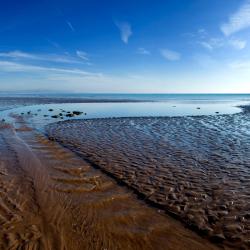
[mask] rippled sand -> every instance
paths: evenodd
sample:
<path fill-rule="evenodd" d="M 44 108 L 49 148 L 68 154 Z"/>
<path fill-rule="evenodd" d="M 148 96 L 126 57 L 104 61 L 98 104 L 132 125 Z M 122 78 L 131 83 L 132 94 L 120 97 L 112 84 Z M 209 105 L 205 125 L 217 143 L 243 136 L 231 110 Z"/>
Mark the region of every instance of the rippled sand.
<path fill-rule="evenodd" d="M 48 133 L 51 140 L 56 140 L 116 179 L 130 187 L 142 198 L 151 204 L 164 209 L 168 213 L 175 216 L 195 230 L 217 243 L 235 248 L 250 249 L 250 115 L 247 110 L 243 113 L 232 115 L 189 117 L 163 118 L 140 118 L 106 119 L 68 121 L 48 126 Z"/>
<path fill-rule="evenodd" d="M 133 193 L 126 188 L 118 185 L 114 180 L 93 167 L 87 162 L 59 144 L 32 130 L 21 117 L 16 116 L 15 128 L 9 125 L 0 122 L 0 249 L 70 249 L 74 250 L 93 249 L 173 249 L 217 249 L 216 247 L 184 227 L 176 221 L 158 211 L 147 206 L 143 201 L 139 201 Z"/>

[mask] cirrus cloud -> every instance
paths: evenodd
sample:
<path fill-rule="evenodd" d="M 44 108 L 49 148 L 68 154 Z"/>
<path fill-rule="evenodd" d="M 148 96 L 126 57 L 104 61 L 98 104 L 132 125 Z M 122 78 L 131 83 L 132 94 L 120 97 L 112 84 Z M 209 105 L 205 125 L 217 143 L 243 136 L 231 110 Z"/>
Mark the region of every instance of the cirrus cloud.
<path fill-rule="evenodd" d="M 120 31 L 121 40 L 126 44 L 128 43 L 129 39 L 132 34 L 132 30 L 131 25 L 127 22 L 117 22 L 115 23 L 118 28 Z"/>
<path fill-rule="evenodd" d="M 245 48 L 247 44 L 247 41 L 238 39 L 231 39 L 230 41 L 229 39 L 229 44 L 234 48 L 238 50 L 241 50 Z"/>
<path fill-rule="evenodd" d="M 7 58 L 15 60 L 29 60 L 44 61 L 62 63 L 80 63 L 80 60 L 76 60 L 78 59 L 74 57 L 69 55 L 59 54 L 44 54 L 38 53 L 40 54 L 33 53 L 29 53 L 17 50 L 14 51 L 0 52 L 0 57 L 3 58 Z"/>
<path fill-rule="evenodd" d="M 83 51 L 77 50 L 76 53 L 77 56 L 83 60 L 89 61 L 87 60 L 89 60 L 88 55 L 87 53 Z"/>
<path fill-rule="evenodd" d="M 250 0 L 247 0 L 237 11 L 230 16 L 228 22 L 222 24 L 220 28 L 224 35 L 229 36 L 235 33 L 250 27 Z"/>
<path fill-rule="evenodd" d="M 96 73 L 85 71 L 80 69 L 72 68 L 62 68 L 54 67 L 40 66 L 29 64 L 19 63 L 8 61 L 0 61 L 0 72 L 15 72 L 34 73 L 46 73 L 46 74 L 50 73 L 65 74 L 70 75 L 89 76 L 99 76 L 103 74 L 101 73 Z"/>
<path fill-rule="evenodd" d="M 70 21 L 66 21 L 66 22 L 68 26 L 72 32 L 75 32 L 75 29 Z"/>
<path fill-rule="evenodd" d="M 152 53 L 150 51 L 146 49 L 141 47 L 142 48 L 138 48 L 137 53 L 143 55 L 149 55 Z"/>
<path fill-rule="evenodd" d="M 176 61 L 180 60 L 181 56 L 182 55 L 178 52 L 172 50 L 166 49 L 161 49 L 160 52 L 162 56 L 166 59 L 170 61 Z"/>

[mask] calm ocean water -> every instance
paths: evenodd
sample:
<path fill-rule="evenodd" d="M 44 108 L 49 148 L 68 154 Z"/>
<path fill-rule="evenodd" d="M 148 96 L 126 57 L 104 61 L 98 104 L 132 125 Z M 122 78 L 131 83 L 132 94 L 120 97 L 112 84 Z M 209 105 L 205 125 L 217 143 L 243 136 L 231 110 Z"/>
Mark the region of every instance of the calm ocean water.
<path fill-rule="evenodd" d="M 215 101 L 213 100 L 220 101 L 231 101 L 235 100 L 246 101 L 250 101 L 250 94 L 78 94 L 70 95 L 72 94 L 67 94 L 63 96 L 70 97 L 80 97 L 94 99 L 124 99 L 128 100 L 155 101 L 174 101 L 172 100 L 181 101 Z"/>
<path fill-rule="evenodd" d="M 29 94 L 25 93 L 26 94 L 18 93 L 0 93 L 0 98 L 1 96 L 16 97 L 51 97 L 74 98 L 81 98 L 95 100 L 127 100 L 136 101 L 134 100 L 143 101 L 250 101 L 250 94 L 114 94 L 108 93 L 104 94 L 86 93 L 47 93 L 39 94 L 33 93 Z"/>

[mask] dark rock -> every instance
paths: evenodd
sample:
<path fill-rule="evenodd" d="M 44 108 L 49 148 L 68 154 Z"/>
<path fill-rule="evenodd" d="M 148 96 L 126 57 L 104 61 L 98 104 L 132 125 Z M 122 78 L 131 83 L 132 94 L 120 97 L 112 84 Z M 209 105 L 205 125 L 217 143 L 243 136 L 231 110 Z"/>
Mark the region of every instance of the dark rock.
<path fill-rule="evenodd" d="M 212 242 L 218 243 L 222 243 L 225 239 L 225 236 L 223 234 L 219 233 L 220 234 L 216 234 L 211 237 Z"/>
<path fill-rule="evenodd" d="M 75 115 L 80 115 L 84 112 L 76 111 L 71 112 Z"/>
<path fill-rule="evenodd" d="M 54 110 L 52 109 L 47 110 L 51 112 Z"/>

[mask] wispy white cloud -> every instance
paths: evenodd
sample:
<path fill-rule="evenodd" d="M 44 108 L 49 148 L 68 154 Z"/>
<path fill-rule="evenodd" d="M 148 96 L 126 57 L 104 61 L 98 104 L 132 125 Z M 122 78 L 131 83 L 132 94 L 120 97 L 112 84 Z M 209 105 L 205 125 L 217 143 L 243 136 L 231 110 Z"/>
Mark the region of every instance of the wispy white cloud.
<path fill-rule="evenodd" d="M 146 49 L 141 47 L 142 48 L 138 48 L 137 53 L 140 54 L 145 55 L 149 55 L 152 53 L 150 51 Z"/>
<path fill-rule="evenodd" d="M 213 50 L 225 47 L 231 47 L 237 50 L 241 50 L 245 48 L 247 44 L 247 42 L 246 40 L 236 39 L 225 39 L 215 38 L 211 38 L 206 41 L 205 40 L 203 41 L 198 42 L 201 46 L 209 50 L 209 51 L 213 51 Z"/>
<path fill-rule="evenodd" d="M 60 49 L 61 47 L 58 43 L 49 39 L 45 39 L 47 38 L 44 39 L 50 44 L 57 49 Z"/>
<path fill-rule="evenodd" d="M 120 32 L 121 40 L 126 44 L 128 43 L 130 36 L 131 38 L 132 32 L 131 25 L 127 22 L 115 22 L 116 26 L 119 28 Z"/>
<path fill-rule="evenodd" d="M 75 32 L 75 29 L 70 21 L 66 21 L 66 22 L 68 26 L 72 32 Z"/>
<path fill-rule="evenodd" d="M 28 64 L 19 63 L 8 61 L 0 61 L 0 72 L 16 72 L 35 73 L 46 73 L 46 74 L 50 73 L 63 74 L 71 75 L 86 76 L 98 76 L 103 75 L 100 73 L 94 73 L 86 71 L 79 69 L 71 69 L 61 68 L 51 67 L 39 66 Z"/>
<path fill-rule="evenodd" d="M 245 48 L 247 44 L 247 41 L 246 40 L 234 39 L 230 39 L 229 41 L 229 45 L 230 45 L 234 48 L 238 50 L 241 50 Z"/>
<path fill-rule="evenodd" d="M 210 55 L 204 54 L 195 54 L 193 57 L 194 62 L 199 66 L 202 68 L 207 69 L 216 68 L 214 67 L 218 65 L 218 64 Z"/>
<path fill-rule="evenodd" d="M 200 41 L 202 42 L 199 42 L 201 46 L 211 51 L 214 49 L 212 45 L 208 42 L 204 41 Z"/>
<path fill-rule="evenodd" d="M 208 37 L 208 33 L 206 29 L 205 28 L 201 28 L 199 29 L 194 32 L 187 32 L 180 34 L 183 36 L 189 38 L 204 39 L 207 37 Z"/>
<path fill-rule="evenodd" d="M 0 53 L 0 57 L 16 58 L 34 59 L 37 59 L 37 55 L 36 57 L 35 55 L 20 51 L 16 50 L 17 51 L 1 52 Z"/>
<path fill-rule="evenodd" d="M 89 60 L 88 55 L 87 53 L 83 51 L 77 50 L 76 53 L 77 56 L 83 60 L 88 61 Z"/>
<path fill-rule="evenodd" d="M 247 44 L 247 41 L 245 40 L 234 38 L 230 38 L 222 36 L 216 37 L 211 37 L 208 32 L 204 29 L 200 29 L 195 33 L 193 33 L 193 38 L 196 38 L 196 41 L 194 43 L 199 44 L 204 48 L 210 51 L 221 48 L 230 47 L 239 50 L 241 50 L 245 48 Z"/>
<path fill-rule="evenodd" d="M 232 34 L 240 31 L 250 27 L 250 0 L 246 0 L 244 4 L 234 13 L 230 16 L 228 22 L 222 24 L 220 28 L 224 35 L 229 36 Z"/>
<path fill-rule="evenodd" d="M 204 38 L 208 36 L 208 33 L 206 29 L 202 28 L 200 28 L 200 30 L 199 28 L 197 32 L 198 34 L 201 38 Z"/>
<path fill-rule="evenodd" d="M 249 73 L 250 71 L 250 60 L 238 60 L 240 61 L 235 61 L 230 63 L 229 66 L 230 68 L 235 69 L 244 70 L 248 70 Z"/>
<path fill-rule="evenodd" d="M 170 61 L 177 61 L 181 59 L 181 54 L 178 52 L 172 50 L 166 49 L 161 49 L 160 52 L 162 56 L 166 59 Z"/>
<path fill-rule="evenodd" d="M 223 39 L 219 38 L 209 38 L 209 39 L 201 41 L 200 44 L 205 48 L 210 50 L 214 50 L 214 49 L 223 47 L 225 43 Z"/>
<path fill-rule="evenodd" d="M 39 54 L 29 53 L 21 51 L 15 50 L 17 51 L 0 52 L 0 57 L 3 58 L 7 58 L 23 60 L 30 60 L 47 61 L 61 63 L 81 63 L 81 61 L 76 58 L 69 55 L 48 54 Z"/>

